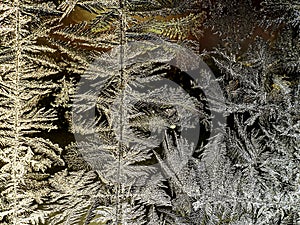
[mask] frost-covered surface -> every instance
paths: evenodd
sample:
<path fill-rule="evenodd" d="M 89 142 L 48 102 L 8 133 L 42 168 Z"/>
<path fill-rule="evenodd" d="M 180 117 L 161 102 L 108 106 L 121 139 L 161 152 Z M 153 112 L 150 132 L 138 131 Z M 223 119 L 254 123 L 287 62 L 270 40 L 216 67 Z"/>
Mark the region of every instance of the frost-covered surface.
<path fill-rule="evenodd" d="M 300 68 L 300 3 L 293 0 L 202 0 L 123 0 L 117 1 L 51 0 L 1 0 L 0 8 L 0 224 L 7 225 L 39 224 L 88 225 L 99 224 L 174 225 L 186 224 L 273 225 L 300 225 L 300 108 L 299 104 L 300 94 L 299 78 Z"/>

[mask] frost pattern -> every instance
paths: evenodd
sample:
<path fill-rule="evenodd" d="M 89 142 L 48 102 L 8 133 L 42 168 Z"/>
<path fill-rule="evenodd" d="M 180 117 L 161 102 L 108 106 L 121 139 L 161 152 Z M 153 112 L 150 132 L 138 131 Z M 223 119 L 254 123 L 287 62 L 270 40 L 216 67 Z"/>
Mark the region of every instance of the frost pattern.
<path fill-rule="evenodd" d="M 300 224 L 299 136 L 300 131 L 299 112 L 299 54 L 300 50 L 299 3 L 293 0 L 283 1 L 262 0 L 258 1 L 134 0 L 109 1 L 105 0 L 47 0 L 43 1 L 21 0 L 2 0 L 0 6 L 0 224 L 38 224 L 154 224 L 226 224 L 239 225 Z M 217 78 L 213 82 L 206 71 L 199 72 L 199 80 L 192 80 L 184 70 L 193 59 L 180 57 L 181 67 L 177 68 L 170 63 L 175 57 L 172 45 L 177 45 L 188 49 L 209 65 Z M 163 48 L 148 44 L 160 39 L 167 43 Z M 206 35 L 210 35 L 213 47 L 205 45 Z M 208 89 L 217 81 L 220 89 Z M 142 61 L 150 55 L 152 60 Z"/>

